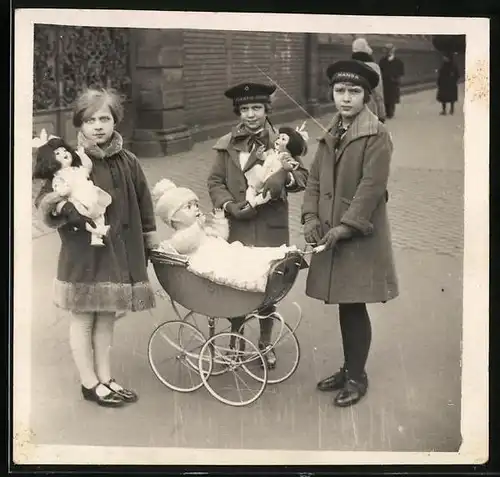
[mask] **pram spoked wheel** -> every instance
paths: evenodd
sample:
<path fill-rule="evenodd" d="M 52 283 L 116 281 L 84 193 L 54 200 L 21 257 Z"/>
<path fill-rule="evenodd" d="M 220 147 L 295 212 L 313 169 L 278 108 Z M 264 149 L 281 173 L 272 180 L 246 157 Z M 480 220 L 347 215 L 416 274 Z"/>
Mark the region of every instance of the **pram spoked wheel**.
<path fill-rule="evenodd" d="M 211 395 L 224 404 L 239 407 L 249 405 L 258 399 L 264 391 L 267 383 L 268 372 L 263 355 L 255 345 L 247 338 L 237 333 L 231 332 L 221 332 L 209 338 L 203 346 L 199 354 L 199 367 L 202 382 Z M 217 376 L 211 374 L 210 369 L 225 367 L 225 373 Z M 248 372 L 246 367 L 251 365 L 257 369 L 251 374 Z M 235 397 L 227 397 L 231 395 Z"/>
<path fill-rule="evenodd" d="M 300 357 L 300 347 L 299 342 L 292 328 L 285 322 L 283 317 L 277 311 L 264 318 L 256 314 L 250 315 L 242 324 L 238 332 L 248 338 L 252 343 L 257 344 L 259 340 L 260 332 L 260 323 L 261 319 L 268 319 L 273 320 L 271 343 L 268 344 L 265 349 L 260 349 L 261 354 L 264 356 L 272 350 L 276 354 L 277 358 L 276 366 L 272 369 L 268 370 L 267 381 L 268 384 L 276 384 L 281 383 L 290 378 L 294 373 L 299 365 Z M 256 370 L 254 363 L 245 363 L 243 365 L 247 373 L 255 379 L 259 381 L 263 378 Z"/>
<path fill-rule="evenodd" d="M 186 393 L 195 391 L 203 386 L 203 382 L 200 376 L 200 368 L 209 375 L 211 373 L 213 364 L 212 360 L 208 359 L 200 364 L 199 358 L 200 352 L 206 340 L 202 333 L 192 324 L 179 320 L 165 322 L 157 327 L 151 336 L 148 345 L 148 357 L 151 368 L 159 380 L 167 387 L 172 390 Z"/>

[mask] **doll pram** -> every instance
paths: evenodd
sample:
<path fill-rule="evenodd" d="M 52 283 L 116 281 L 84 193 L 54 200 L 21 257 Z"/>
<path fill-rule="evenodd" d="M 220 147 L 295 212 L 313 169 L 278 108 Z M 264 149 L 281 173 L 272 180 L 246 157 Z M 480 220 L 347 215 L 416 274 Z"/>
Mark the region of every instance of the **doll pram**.
<path fill-rule="evenodd" d="M 293 329 L 279 312 L 260 314 L 258 313 L 281 301 L 293 287 L 300 269 L 306 267 L 304 252 L 298 251 L 289 252 L 283 259 L 272 262 L 268 273 L 265 292 L 250 292 L 215 283 L 190 271 L 187 257 L 155 250 L 150 257 L 160 285 L 169 297 L 178 319 L 164 322 L 156 328 L 149 339 L 148 350 L 149 363 L 156 377 L 169 389 L 186 393 L 205 387 L 213 397 L 226 404 L 234 406 L 244 406 L 252 403 L 260 397 L 268 384 L 280 383 L 291 377 L 298 367 L 300 356 L 300 347 L 295 332 L 301 321 L 302 313 L 299 305 L 294 303 L 299 312 L 299 318 Z M 259 347 L 258 339 L 261 319 L 267 317 L 274 321 L 272 341 L 264 347 Z M 265 354 L 281 346 L 287 350 L 277 350 L 278 360 L 276 369 L 267 369 Z M 241 317 L 238 329 L 231 326 L 232 317 Z M 172 356 L 162 359 L 157 354 L 163 354 L 173 352 Z M 216 326 L 227 323 L 227 328 L 216 331 Z M 242 376 L 250 379 L 251 385 L 242 382 Z M 237 397 L 227 397 L 226 393 L 236 392 Z M 188 310 L 184 315 L 181 311 L 179 305 Z M 174 365 L 179 367 L 179 372 L 173 372 Z M 205 319 L 196 321 L 198 314 Z M 233 380 L 228 377 L 231 373 L 235 375 Z M 208 323 L 208 330 L 202 329 Z"/>

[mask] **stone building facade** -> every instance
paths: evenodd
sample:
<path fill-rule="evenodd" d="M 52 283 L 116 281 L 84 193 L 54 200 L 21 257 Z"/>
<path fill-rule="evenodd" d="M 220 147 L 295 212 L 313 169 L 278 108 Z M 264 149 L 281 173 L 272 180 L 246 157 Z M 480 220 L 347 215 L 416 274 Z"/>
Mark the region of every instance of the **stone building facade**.
<path fill-rule="evenodd" d="M 34 133 L 38 134 L 42 128 L 75 142 L 76 133 L 71 123 L 71 105 L 79 91 L 87 85 L 105 85 L 117 89 L 126 99 L 125 121 L 119 126 L 128 146 L 140 157 L 164 156 L 189 149 L 194 142 L 216 136 L 224 132 L 235 120 L 231 105 L 223 95 L 224 90 L 231 85 L 243 81 L 270 82 L 270 78 L 279 85 L 273 104 L 272 118 L 277 122 L 295 119 L 304 114 L 303 109 L 314 115 L 333 107 L 328 100 L 328 86 L 325 74 L 326 66 L 333 61 L 349 56 L 354 35 L 206 30 L 130 29 L 44 25 L 35 25 L 34 52 L 34 95 L 33 99 Z M 406 74 L 402 81 L 405 85 L 435 81 L 440 55 L 433 49 L 430 37 L 422 35 L 366 35 L 377 61 L 380 57 L 383 45 L 389 41 L 397 47 L 398 55 L 405 63 Z"/>

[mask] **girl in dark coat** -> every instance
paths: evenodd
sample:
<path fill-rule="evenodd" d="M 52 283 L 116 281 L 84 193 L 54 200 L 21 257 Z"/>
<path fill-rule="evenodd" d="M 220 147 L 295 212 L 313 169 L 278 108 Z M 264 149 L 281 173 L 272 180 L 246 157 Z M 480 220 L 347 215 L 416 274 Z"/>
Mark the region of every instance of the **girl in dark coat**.
<path fill-rule="evenodd" d="M 455 103 L 458 99 L 458 89 L 459 71 L 455 61 L 453 54 L 447 54 L 443 56 L 443 61 L 438 73 L 437 85 L 438 89 L 437 94 L 437 101 L 441 103 L 442 107 L 441 115 L 446 115 L 447 113 L 446 107 L 449 102 L 450 106 L 450 114 L 454 114 L 454 107 Z"/>
<path fill-rule="evenodd" d="M 155 306 L 154 294 L 147 275 L 147 249 L 157 247 L 155 218 L 151 196 L 145 176 L 137 158 L 122 147 L 123 139 L 114 128 L 122 118 L 122 107 L 119 97 L 110 91 L 89 89 L 77 99 L 73 117 L 73 125 L 79 129 L 78 141 L 92 161 L 91 181 L 111 195 L 112 201 L 106 210 L 105 221 L 109 228 L 104 247 L 91 246 L 90 235 L 85 226 L 88 219 L 78 213 L 75 206 L 54 192 L 48 180 L 35 201 L 46 225 L 58 230 L 61 242 L 54 298 L 56 306 L 70 312 L 70 345 L 75 363 L 79 372 L 83 397 L 100 405 L 116 407 L 137 400 L 137 394 L 115 382 L 110 371 L 110 356 L 115 320 L 126 312 L 146 310 Z"/>
<path fill-rule="evenodd" d="M 216 157 L 208 181 L 208 190 L 214 207 L 224 209 L 229 220 L 230 232 L 228 242 L 240 241 L 245 245 L 276 247 L 289 243 L 289 223 L 287 193 L 304 190 L 308 173 L 298 157 L 299 166 L 291 172 L 282 169 L 269 178 L 264 185 L 262 192 L 264 196 L 269 192 L 273 200 L 254 208 L 250 207 L 245 198 L 248 185 L 244 174 L 255 165 L 263 163 L 262 156 L 263 151 L 272 149 L 277 136 L 267 118 L 270 107 L 270 97 L 277 87 L 255 83 L 245 83 L 234 86 L 225 92 L 226 97 L 232 99 L 234 111 L 239 117 L 240 121 L 231 132 L 220 138 L 215 145 Z M 260 319 L 261 329 L 259 346 L 264 350 L 271 342 L 273 319 Z M 276 363 L 276 355 L 272 351 L 265 354 L 268 367 L 272 368 Z M 233 329 L 237 330 L 242 322 L 241 318 L 232 320 Z M 260 311 L 263 316 L 273 314 L 274 307 Z"/>
<path fill-rule="evenodd" d="M 386 191 L 393 144 L 386 128 L 368 108 L 369 95 L 378 82 L 378 74 L 364 63 L 354 60 L 336 62 L 326 71 L 333 88 L 333 97 L 338 111 L 320 142 L 310 172 L 304 196 L 302 215 L 306 242 L 324 246 L 324 250 L 313 254 L 307 278 L 306 294 L 327 304 L 338 304 L 345 362 L 340 371 L 318 382 L 318 389 L 322 391 L 340 390 L 333 403 L 338 406 L 345 407 L 356 403 L 367 393 L 368 383 L 365 367 L 371 342 L 371 326 L 366 304 L 389 301 L 398 295 L 398 286 L 393 259 L 389 225 L 386 206 Z"/>

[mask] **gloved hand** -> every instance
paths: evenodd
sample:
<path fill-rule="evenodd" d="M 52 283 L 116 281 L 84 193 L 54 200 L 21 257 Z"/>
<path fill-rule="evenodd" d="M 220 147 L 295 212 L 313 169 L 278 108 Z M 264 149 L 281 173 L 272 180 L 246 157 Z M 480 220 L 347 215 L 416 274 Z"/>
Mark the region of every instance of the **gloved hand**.
<path fill-rule="evenodd" d="M 339 240 L 350 238 L 352 235 L 352 229 L 342 224 L 341 225 L 331 228 L 325 235 L 318 243 L 318 246 L 324 245 L 324 250 L 328 250 L 334 248 Z"/>
<path fill-rule="evenodd" d="M 85 230 L 87 222 L 94 229 L 96 226 L 95 222 L 91 219 L 79 213 L 75 206 L 70 202 L 66 202 L 62 208 L 61 207 L 60 215 L 66 217 L 68 224 L 79 230 Z"/>
<path fill-rule="evenodd" d="M 320 221 L 317 216 L 313 215 L 314 214 L 310 214 L 305 218 L 304 229 L 304 235 L 305 241 L 309 244 L 316 245 L 321 239 L 321 226 Z"/>
<path fill-rule="evenodd" d="M 252 207 L 250 205 L 246 200 L 241 202 L 231 202 L 226 205 L 226 210 L 229 215 L 238 220 L 248 220 L 256 216 L 256 210 Z"/>
<path fill-rule="evenodd" d="M 288 172 L 283 169 L 280 169 L 266 180 L 263 186 L 262 193 L 264 197 L 270 192 L 271 199 L 278 199 L 281 195 L 287 181 L 288 176 Z"/>

